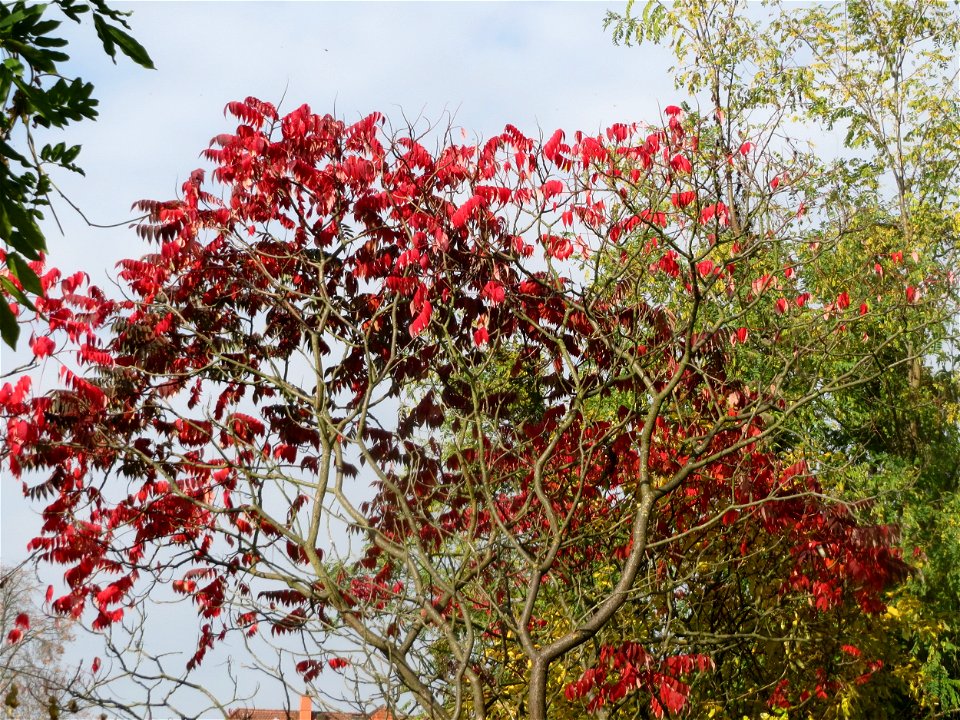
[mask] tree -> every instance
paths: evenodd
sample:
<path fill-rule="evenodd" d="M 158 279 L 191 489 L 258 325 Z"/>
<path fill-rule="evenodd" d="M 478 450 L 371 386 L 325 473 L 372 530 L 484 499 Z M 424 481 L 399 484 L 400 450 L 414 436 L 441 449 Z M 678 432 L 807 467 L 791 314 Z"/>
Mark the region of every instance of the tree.
<path fill-rule="evenodd" d="M 46 615 L 37 608 L 31 598 L 39 593 L 39 589 L 28 577 L 23 568 L 3 568 L 0 572 L 0 633 L 4 639 L 0 649 L 0 695 L 3 699 L 5 717 L 14 717 L 26 720 L 46 720 L 59 718 L 77 705 L 68 689 L 80 679 L 61 663 L 61 657 L 65 646 L 71 639 L 71 621 L 65 618 Z"/>
<path fill-rule="evenodd" d="M 97 117 L 93 86 L 79 78 L 65 77 L 59 69 L 70 57 L 61 50 L 68 42 L 55 34 L 62 21 L 50 19 L 50 7 L 56 7 L 65 17 L 79 23 L 82 15 L 89 12 L 105 52 L 113 59 L 118 51 L 142 67 L 153 68 L 152 60 L 142 46 L 127 33 L 126 13 L 110 9 L 102 0 L 89 3 L 72 0 L 57 0 L 49 4 L 14 2 L 0 5 L 0 93 L 4 105 L 0 123 L 0 237 L 5 246 L 7 274 L 2 279 L 4 293 L 21 305 L 31 307 L 30 297 L 42 295 L 41 286 L 28 261 L 38 261 L 46 250 L 46 242 L 38 223 L 55 187 L 48 173 L 49 167 L 58 167 L 74 172 L 84 172 L 76 163 L 81 147 L 63 142 L 39 146 L 35 139 L 36 127 L 61 130 L 73 122 Z M 0 302 L 0 333 L 4 342 L 14 348 L 19 332 L 14 305 Z"/>
<path fill-rule="evenodd" d="M 868 276 L 876 298 L 862 331 L 884 344 L 876 351 L 893 370 L 859 386 L 824 396 L 799 415 L 781 443 L 811 448 L 822 457 L 833 457 L 830 484 L 850 498 L 876 497 L 875 518 L 903 527 L 903 543 L 918 571 L 900 590 L 894 605 L 898 629 L 881 633 L 888 650 L 886 674 L 901 683 L 899 700 L 881 700 L 899 718 L 960 710 L 960 668 L 955 624 L 960 550 L 956 538 L 960 460 L 956 423 L 957 378 L 953 358 L 956 299 L 954 283 L 926 282 L 954 270 L 957 258 L 957 221 L 960 211 L 954 178 L 960 166 L 957 150 L 960 107 L 957 101 L 955 56 L 960 37 L 960 18 L 946 2 L 857 2 L 798 8 L 770 2 L 766 18 L 737 2 L 646 3 L 641 16 L 610 14 L 615 40 L 669 43 L 678 59 L 678 83 L 691 93 L 706 93 L 731 142 L 754 126 L 792 120 L 811 137 L 827 132 L 844 137 L 840 158 L 819 158 L 807 195 L 831 206 L 837 244 L 805 281 L 811 288 L 833 285 L 856 267 L 874 269 Z M 926 296 L 926 321 L 894 343 L 885 344 L 887 328 L 903 319 L 898 310 L 880 304 L 892 288 L 905 285 L 912 297 Z M 931 349 L 922 355 L 912 351 L 921 344 Z M 847 361 L 840 351 L 833 362 Z"/>
<path fill-rule="evenodd" d="M 293 635 L 303 647 L 295 668 L 307 683 L 328 667 L 379 683 L 391 705 L 413 700 L 428 717 L 544 717 L 562 702 L 598 711 L 628 702 L 656 716 L 683 711 L 699 681 L 732 675 L 753 651 L 751 707 L 807 707 L 872 674 L 872 662 L 844 632 L 884 609 L 883 592 L 906 573 L 892 527 L 863 521 L 856 506 L 834 502 L 818 478 L 819 458 L 777 449 L 780 430 L 816 399 L 873 381 L 887 369 L 876 352 L 910 333 L 923 303 L 900 290 L 884 300 L 906 319 L 883 338 L 857 342 L 870 311 L 859 267 L 817 296 L 802 281 L 823 259 L 801 228 L 796 188 L 806 169 L 742 144 L 732 154 L 711 119 L 669 105 L 664 126 L 616 125 L 599 135 L 555 133 L 541 142 L 512 128 L 474 147 L 443 139 L 435 154 L 413 130 L 385 133 L 379 114 L 349 125 L 302 107 L 282 118 L 270 104 L 250 98 L 227 107 L 240 124 L 206 151 L 224 199 L 196 171 L 176 201 L 141 203 L 152 219 L 141 230 L 158 252 L 119 264 L 129 298 L 111 299 L 84 278 L 33 265 L 43 287 L 32 351 L 60 367 L 61 387 L 40 394 L 25 376 L 0 388 L 0 404 L 6 424 L 2 459 L 32 497 L 49 499 L 42 533 L 30 543 L 44 560 L 66 566 L 67 592 L 52 602 L 55 610 L 109 629 L 158 581 L 193 601 L 201 622 L 191 669 L 230 633 Z M 811 668 L 775 658 L 803 636 L 769 621 L 778 611 L 804 618 L 823 643 Z M 730 633 L 722 617 L 721 597 L 737 598 L 745 611 Z M 759 349 L 767 359 L 744 380 L 737 369 Z M 728 202 L 729 167 L 750 192 Z M 842 349 L 845 364 L 823 361 Z"/>

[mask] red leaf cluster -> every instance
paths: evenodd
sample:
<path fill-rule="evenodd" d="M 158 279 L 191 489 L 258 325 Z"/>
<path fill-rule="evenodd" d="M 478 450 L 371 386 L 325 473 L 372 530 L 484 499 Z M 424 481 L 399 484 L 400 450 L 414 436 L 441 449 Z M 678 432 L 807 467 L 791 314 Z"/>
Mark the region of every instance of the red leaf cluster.
<path fill-rule="evenodd" d="M 653 130 L 619 124 L 596 136 L 556 132 L 542 145 L 510 126 L 480 146 L 449 144 L 432 153 L 412 134 L 389 138 L 377 113 L 350 125 L 302 106 L 283 117 L 269 104 L 252 98 L 226 106 L 239 124 L 206 151 L 217 193 L 197 170 L 183 186 L 181 200 L 138 204 L 150 216 L 139 233 L 156 245 L 154 253 L 118 264 L 130 299 L 111 301 L 82 274 L 45 273 L 44 328 L 30 344 L 37 359 L 73 350 L 82 373 L 62 363 L 60 388 L 37 395 L 27 377 L 0 386 L 0 411 L 5 421 L 4 462 L 32 496 L 47 499 L 41 534 L 30 543 L 43 559 L 66 567 L 67 593 L 52 602 L 57 612 L 79 616 L 88 608 L 101 629 L 120 621 L 144 571 L 153 567 L 196 606 L 202 625 L 193 668 L 233 622 L 246 633 L 263 621 L 276 633 L 297 632 L 334 614 L 367 619 L 401 607 L 411 580 L 390 554 L 412 546 L 426 558 L 463 546 L 482 549 L 458 570 L 482 586 L 490 578 L 517 576 L 516 555 L 546 555 L 560 525 L 569 539 L 551 562 L 549 582 L 570 583 L 597 563 L 630 556 L 633 539 L 614 535 L 606 548 L 594 539 L 635 514 L 639 497 L 669 498 L 651 522 L 651 538 L 669 538 L 719 517 L 786 539 L 792 563 L 782 591 L 810 593 L 818 609 L 828 610 L 851 590 L 866 611 L 880 609 L 882 590 L 903 573 L 890 528 L 859 526 L 850 510 L 818 501 L 819 488 L 803 467 L 782 468 L 755 441 L 764 424 L 745 408 L 757 395 L 725 374 L 729 346 L 748 341 L 746 326 L 694 331 L 662 298 L 696 296 L 707 284 L 733 288 L 735 265 L 684 251 L 677 239 L 692 226 L 711 233 L 703 254 L 729 229 L 731 212 L 720 199 L 689 188 L 699 141 L 686 132 L 680 108 L 667 107 L 668 127 Z M 704 655 L 655 657 L 637 642 L 602 649 L 599 662 L 567 690 L 570 699 L 590 697 L 589 710 L 643 689 L 655 717 L 682 710 L 688 695 L 684 677 L 710 668 Z M 320 582 L 278 582 L 257 591 L 250 584 L 264 558 L 295 575 L 323 563 L 323 552 L 302 526 L 353 483 L 375 489 L 371 500 L 342 514 L 371 541 L 357 564 L 338 568 Z M 638 270 L 597 295 L 583 289 L 577 263 L 599 253 Z M 463 608 L 442 583 L 426 583 L 411 627 L 421 629 Z M 660 393 L 685 412 L 650 413 L 648 399 Z M 501 356 L 504 381 L 485 384 L 480 369 Z M 766 274 L 743 283 L 756 296 L 775 285 Z M 453 451 L 437 438 L 442 427 L 465 440 Z M 395 423 L 374 415 L 378 406 L 401 406 Z M 307 661 L 296 668 L 307 680 L 317 676 L 323 665 Z M 506 532 L 523 551 L 501 553 Z"/>

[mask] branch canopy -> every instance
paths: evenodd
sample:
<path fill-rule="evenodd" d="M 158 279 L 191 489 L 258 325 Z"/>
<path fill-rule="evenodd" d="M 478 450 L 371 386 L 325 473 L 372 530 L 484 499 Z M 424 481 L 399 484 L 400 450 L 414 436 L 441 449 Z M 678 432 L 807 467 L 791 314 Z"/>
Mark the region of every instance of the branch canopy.
<path fill-rule="evenodd" d="M 296 667 L 306 681 L 347 662 L 397 689 L 397 680 L 432 717 L 495 713 L 523 686 L 531 717 L 543 717 L 547 703 L 583 703 L 592 711 L 638 693 L 658 718 L 685 707 L 693 675 L 712 672 L 720 636 L 685 648 L 661 641 L 675 631 L 699 634 L 691 587 L 727 592 L 744 572 L 756 624 L 779 602 L 815 616 L 883 610 L 883 590 L 906 573 L 891 527 L 861 524 L 853 507 L 828 502 L 807 458 L 778 456 L 772 442 L 784 419 L 812 400 L 882 373 L 872 346 L 857 341 L 864 317 L 922 303 L 916 288 L 877 294 L 880 278 L 863 270 L 820 293 L 816 265 L 834 238 L 805 236 L 805 209 L 793 189 L 805 170 L 762 155 L 748 142 L 731 154 L 704 119 L 669 105 L 662 125 L 616 124 L 602 133 L 529 138 L 512 126 L 484 143 L 458 144 L 442 131 L 436 153 L 412 127 L 389 133 L 379 113 L 349 125 L 303 106 L 283 117 L 268 103 L 251 98 L 226 106 L 239 125 L 211 142 L 212 183 L 196 170 L 176 201 L 138 203 L 151 217 L 139 230 L 157 252 L 118 264 L 127 298 L 110 298 L 85 279 L 33 264 L 43 289 L 32 352 L 60 369 L 60 387 L 37 393 L 26 376 L 0 387 L 5 464 L 33 498 L 47 498 L 42 531 L 30 544 L 45 560 L 66 566 L 66 592 L 52 600 L 54 609 L 107 629 L 123 619 L 126 605 L 160 581 L 195 603 L 201 635 L 190 669 L 228 632 L 298 634 L 314 643 Z M 615 638 L 624 607 L 640 619 L 636 638 Z M 575 655 L 576 675 L 558 683 L 549 669 Z M 848 362 L 826 377 L 816 359 L 841 352 Z M 729 370 L 760 353 L 766 359 L 749 378 Z M 342 635 L 354 644 L 348 653 L 325 651 L 327 638 Z M 896 285 L 897 265 L 886 257 L 886 282 Z M 867 673 L 865 657 L 840 673 Z M 733 169 L 740 193 L 721 182 Z"/>

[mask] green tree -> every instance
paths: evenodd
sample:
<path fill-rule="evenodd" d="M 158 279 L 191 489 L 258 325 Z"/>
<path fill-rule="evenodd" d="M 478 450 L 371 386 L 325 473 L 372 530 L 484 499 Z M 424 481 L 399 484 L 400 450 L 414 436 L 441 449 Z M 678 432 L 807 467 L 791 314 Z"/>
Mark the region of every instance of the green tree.
<path fill-rule="evenodd" d="M 957 434 L 958 379 L 953 367 L 956 302 L 953 272 L 957 264 L 960 210 L 955 179 L 960 168 L 960 112 L 956 92 L 956 53 L 960 38 L 960 23 L 954 6 L 938 0 L 875 2 L 868 0 L 804 7 L 765 2 L 766 12 L 741 2 L 682 1 L 674 3 L 648 2 L 637 17 L 630 2 L 625 13 L 607 15 L 616 41 L 668 43 L 677 57 L 677 86 L 706 101 L 732 153 L 741 141 L 767 142 L 789 156 L 808 155 L 809 175 L 792 179 L 807 205 L 809 232 L 798 241 L 810 243 L 821 258 L 801 280 L 815 295 L 828 296 L 858 270 L 870 290 L 856 342 L 874 337 L 877 364 L 891 370 L 818 399 L 786 429 L 779 442 L 818 457 L 822 471 L 833 478 L 833 488 L 851 499 L 873 498 L 875 516 L 900 525 L 904 549 L 914 558 L 916 572 L 891 601 L 893 626 L 876 637 L 878 652 L 887 653 L 887 674 L 900 699 L 891 706 L 890 695 L 876 697 L 900 717 L 960 710 L 957 618 L 960 614 L 960 556 L 958 487 L 960 450 Z M 892 343 L 889 329 L 904 324 L 903 308 L 888 303 L 897 287 L 926 318 Z M 823 149 L 786 141 L 786 133 L 814 138 L 825 133 L 844 138 L 839 156 L 825 158 Z M 834 353 L 803 358 L 808 369 L 819 363 L 827 376 L 851 361 L 839 347 Z M 765 359 L 746 355 L 740 367 L 747 379 L 756 376 Z M 733 206 L 745 196 L 732 167 L 728 183 Z M 862 716 L 876 716 L 878 705 L 855 705 Z"/>
<path fill-rule="evenodd" d="M 53 8 L 69 19 L 78 23 L 88 13 L 106 52 L 114 60 L 118 51 L 142 67 L 153 68 L 153 63 L 145 49 L 124 30 L 129 28 L 125 18 L 130 14 L 111 9 L 102 1 L 56 0 L 48 4 L 22 2 L 0 4 L 0 97 L 3 101 L 3 112 L 0 118 L 0 238 L 4 245 L 3 257 L 11 277 L 0 278 L 4 289 L 18 303 L 32 308 L 31 296 L 42 296 L 41 282 L 28 264 L 46 251 L 46 241 L 38 223 L 50 201 L 49 196 L 54 187 L 47 170 L 56 167 L 83 174 L 76 162 L 81 148 L 66 141 L 38 144 L 35 133 L 37 128 L 64 130 L 73 122 L 98 117 L 92 83 L 64 74 L 63 66 L 70 58 L 63 50 L 68 42 L 57 33 L 62 21 L 51 17 Z M 4 342 L 13 347 L 19 334 L 14 308 L 5 301 L 0 303 L 0 333 Z"/>

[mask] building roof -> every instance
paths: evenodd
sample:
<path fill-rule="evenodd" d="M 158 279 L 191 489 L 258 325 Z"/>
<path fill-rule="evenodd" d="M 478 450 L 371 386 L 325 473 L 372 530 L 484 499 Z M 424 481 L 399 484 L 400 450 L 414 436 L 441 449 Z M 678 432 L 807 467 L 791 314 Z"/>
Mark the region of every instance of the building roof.
<path fill-rule="evenodd" d="M 299 714 L 297 710 L 237 708 L 230 711 L 229 720 L 298 720 Z M 388 720 L 391 716 L 382 708 L 371 714 L 337 711 L 311 711 L 311 720 Z"/>

